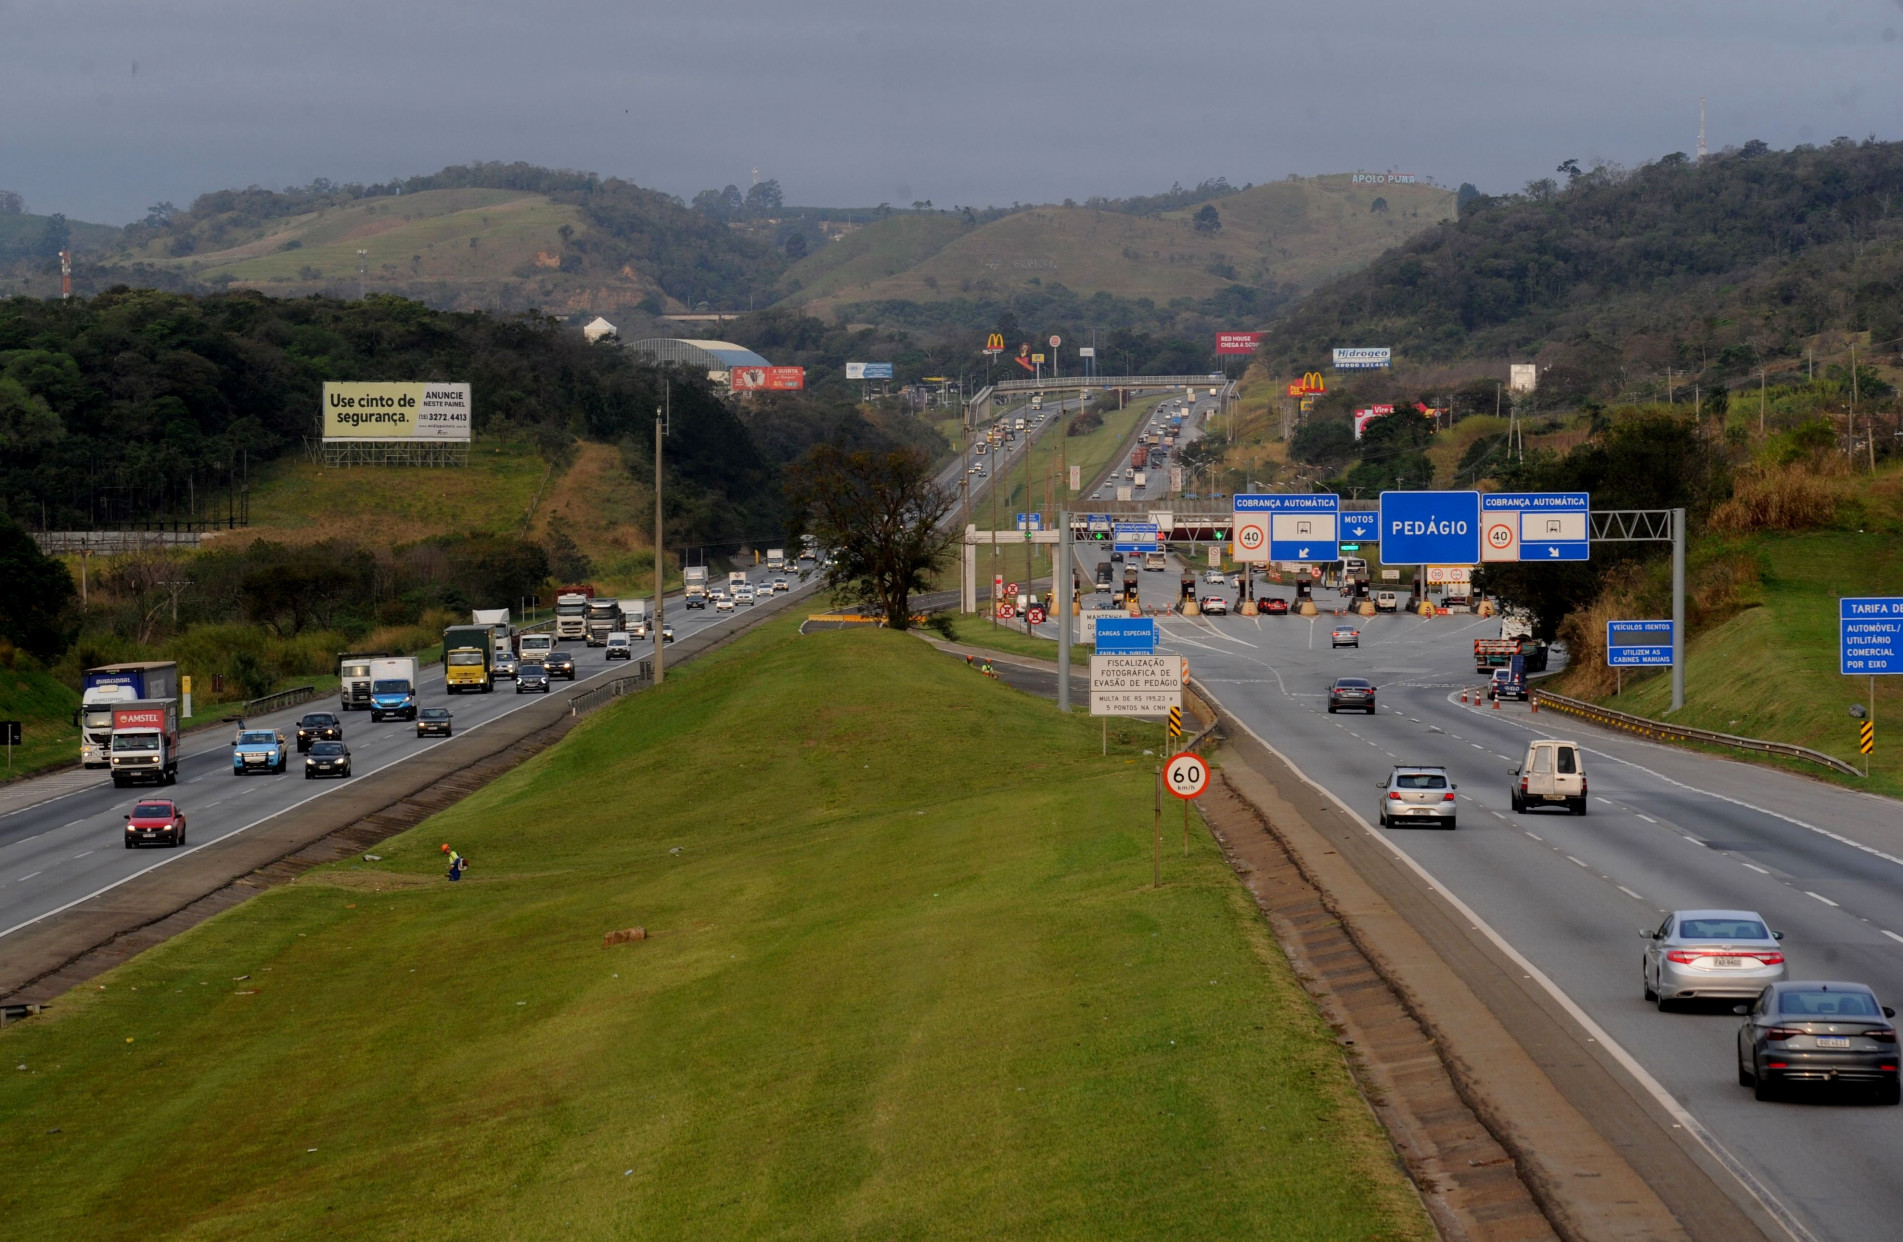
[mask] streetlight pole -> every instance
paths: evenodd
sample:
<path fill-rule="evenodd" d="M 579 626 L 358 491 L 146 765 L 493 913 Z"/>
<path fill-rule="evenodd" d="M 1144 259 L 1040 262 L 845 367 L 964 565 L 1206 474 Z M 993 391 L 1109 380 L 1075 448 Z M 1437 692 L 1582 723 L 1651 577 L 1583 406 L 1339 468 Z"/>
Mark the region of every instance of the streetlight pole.
<path fill-rule="evenodd" d="M 654 538 L 654 589 L 655 603 L 653 627 L 653 681 L 658 687 L 664 679 L 664 550 L 663 527 L 663 439 L 666 421 L 671 405 L 671 394 L 664 378 L 664 402 L 656 407 L 654 430 L 654 481 L 655 503 Z"/>

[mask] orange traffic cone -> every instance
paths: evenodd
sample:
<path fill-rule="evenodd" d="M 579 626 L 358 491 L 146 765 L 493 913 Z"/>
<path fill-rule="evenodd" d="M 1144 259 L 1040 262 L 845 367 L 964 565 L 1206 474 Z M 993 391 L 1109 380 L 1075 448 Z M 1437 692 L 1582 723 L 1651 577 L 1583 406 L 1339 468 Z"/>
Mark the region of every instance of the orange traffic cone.
<path fill-rule="evenodd" d="M 1492 710 L 1500 710 L 1500 699 L 1497 695 L 1493 700 L 1492 705 Z"/>
<path fill-rule="evenodd" d="M 1468 703 L 1468 692 L 1464 687 L 1460 693 L 1460 702 L 1464 705 Z"/>
<path fill-rule="evenodd" d="M 1537 714 L 1538 710 L 1538 701 L 1529 697 L 1529 709 L 1531 714 Z"/>

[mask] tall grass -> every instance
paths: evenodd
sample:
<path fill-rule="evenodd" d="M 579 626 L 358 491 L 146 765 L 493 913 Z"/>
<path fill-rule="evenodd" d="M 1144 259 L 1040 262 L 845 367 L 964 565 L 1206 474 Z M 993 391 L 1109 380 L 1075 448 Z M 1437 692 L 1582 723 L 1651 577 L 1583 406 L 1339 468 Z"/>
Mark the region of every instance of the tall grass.
<path fill-rule="evenodd" d="M 1793 531 L 1827 528 L 1835 524 L 1842 506 L 1859 485 L 1846 459 L 1835 454 L 1821 454 L 1798 461 L 1761 460 L 1737 471 L 1732 496 L 1714 509 L 1707 525 L 1713 533 L 1732 536 L 1769 531 Z"/>

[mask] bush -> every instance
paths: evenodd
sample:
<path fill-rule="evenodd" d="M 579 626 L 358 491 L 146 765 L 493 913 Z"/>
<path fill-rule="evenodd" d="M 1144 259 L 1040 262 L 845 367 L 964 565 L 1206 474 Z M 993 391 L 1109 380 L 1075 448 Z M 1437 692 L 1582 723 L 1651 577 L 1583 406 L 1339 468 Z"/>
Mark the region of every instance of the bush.
<path fill-rule="evenodd" d="M 1841 506 L 1855 489 L 1855 483 L 1842 459 L 1831 455 L 1815 463 L 1797 462 L 1752 467 L 1740 473 L 1735 481 L 1732 496 L 1714 508 L 1707 523 L 1715 534 L 1739 535 L 1765 531 L 1797 531 L 1834 526 Z"/>

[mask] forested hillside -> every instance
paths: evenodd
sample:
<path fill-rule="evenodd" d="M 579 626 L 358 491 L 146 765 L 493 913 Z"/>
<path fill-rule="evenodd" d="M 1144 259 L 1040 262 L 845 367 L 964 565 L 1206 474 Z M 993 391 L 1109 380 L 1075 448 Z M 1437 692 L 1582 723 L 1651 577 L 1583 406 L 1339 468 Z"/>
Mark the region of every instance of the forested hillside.
<path fill-rule="evenodd" d="M 1903 144 L 1839 139 L 1827 146 L 1774 151 L 1759 141 L 1696 162 L 1679 153 L 1629 171 L 1606 167 L 1582 171 L 1575 160 L 1516 195 L 1468 198 L 1458 218 L 1417 235 L 1360 272 L 1340 278 L 1303 300 L 1275 325 L 1265 345 L 1265 358 L 1284 372 L 1325 364 L 1332 345 L 1388 345 L 1401 366 L 1539 359 L 1542 391 L 1562 399 L 1664 396 L 1670 388 L 1736 382 L 1765 364 L 1802 358 L 1807 339 L 1831 331 L 1867 332 L 1876 349 L 1894 353 L 1903 334 Z"/>

